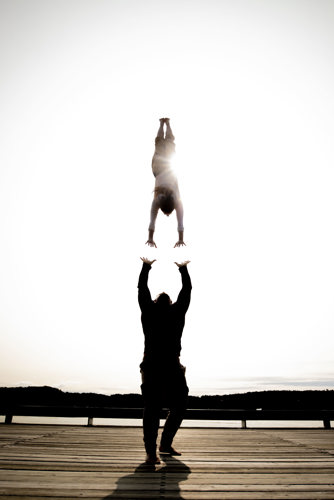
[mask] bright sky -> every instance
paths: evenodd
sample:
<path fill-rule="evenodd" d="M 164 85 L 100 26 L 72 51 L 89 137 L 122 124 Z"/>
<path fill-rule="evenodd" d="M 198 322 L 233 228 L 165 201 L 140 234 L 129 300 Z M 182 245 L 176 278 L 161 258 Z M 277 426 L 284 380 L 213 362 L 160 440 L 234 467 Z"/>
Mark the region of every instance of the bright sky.
<path fill-rule="evenodd" d="M 191 394 L 286 388 L 333 388 L 334 355 L 334 143 L 334 4 L 332 0 L 28 0 L 0 0 L 0 257 L 0 386 L 49 385 L 75 391 L 139 392 L 143 340 L 137 296 L 137 281 L 141 266 L 140 256 L 156 258 L 148 281 L 153 295 L 166 290 L 175 301 L 182 282 L 174 262 L 189 259 L 194 292 L 183 335 L 182 363 L 186 365 Z M 169 116 L 176 139 L 176 170 L 185 211 L 185 249 L 173 249 L 177 238 L 176 217 L 157 216 L 156 249 L 145 247 L 154 179 L 150 168 L 159 117 Z"/>

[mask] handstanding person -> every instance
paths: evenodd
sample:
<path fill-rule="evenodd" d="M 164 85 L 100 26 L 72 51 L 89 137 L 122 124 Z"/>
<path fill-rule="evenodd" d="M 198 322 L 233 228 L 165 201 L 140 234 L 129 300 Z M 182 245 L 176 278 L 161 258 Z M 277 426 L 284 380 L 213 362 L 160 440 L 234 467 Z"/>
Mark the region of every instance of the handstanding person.
<path fill-rule="evenodd" d="M 160 463 L 156 448 L 156 444 L 160 420 L 159 416 L 161 408 L 165 407 L 170 410 L 163 429 L 159 450 L 161 454 L 182 455 L 172 447 L 173 439 L 182 422 L 186 406 L 188 391 L 185 375 L 185 367 L 180 364 L 181 338 L 185 322 L 185 316 L 190 303 L 192 285 L 187 266 L 189 260 L 180 264 L 174 263 L 178 266 L 182 281 L 182 288 L 174 304 L 166 293 L 161 293 L 153 302 L 148 286 L 148 276 L 155 259 L 151 261 L 145 258 L 141 258 L 143 263 L 139 278 L 138 289 L 138 298 L 141 311 L 141 318 L 145 341 L 144 356 L 141 365 L 142 384 L 141 388 L 144 402 L 143 425 L 144 442 L 147 455 L 146 462 L 150 464 Z"/>
<path fill-rule="evenodd" d="M 169 118 L 160 118 L 160 125 L 155 142 L 155 151 L 152 160 L 152 169 L 155 180 L 154 196 L 151 207 L 151 214 L 149 228 L 149 235 L 147 244 L 152 247 L 156 247 L 153 237 L 155 229 L 155 224 L 159 208 L 165 215 L 169 216 L 175 208 L 177 219 L 177 226 L 179 238 L 175 245 L 177 247 L 184 245 L 183 236 L 184 229 L 183 224 L 183 206 L 181 201 L 177 179 L 171 168 L 171 159 L 175 151 L 174 137 L 170 125 Z M 166 125 L 166 134 L 164 131 L 164 125 Z"/>

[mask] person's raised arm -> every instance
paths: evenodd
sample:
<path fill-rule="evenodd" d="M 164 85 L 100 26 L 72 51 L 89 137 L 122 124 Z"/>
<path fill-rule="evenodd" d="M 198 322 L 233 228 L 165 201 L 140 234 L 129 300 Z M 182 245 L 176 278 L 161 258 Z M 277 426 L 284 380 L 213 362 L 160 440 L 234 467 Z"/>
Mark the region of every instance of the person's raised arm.
<path fill-rule="evenodd" d="M 153 263 L 156 261 L 154 260 L 151 261 L 145 258 L 141 257 L 143 263 L 141 271 L 139 276 L 138 287 L 138 300 L 140 308 L 142 309 L 152 301 L 150 292 L 147 284 L 148 280 L 148 275 Z"/>
<path fill-rule="evenodd" d="M 188 270 L 187 265 L 191 261 L 186 261 L 182 263 L 174 263 L 178 266 L 182 281 L 182 288 L 178 296 L 176 303 L 177 304 L 182 307 L 185 313 L 189 307 L 191 296 L 191 292 L 192 286 L 190 276 Z"/>

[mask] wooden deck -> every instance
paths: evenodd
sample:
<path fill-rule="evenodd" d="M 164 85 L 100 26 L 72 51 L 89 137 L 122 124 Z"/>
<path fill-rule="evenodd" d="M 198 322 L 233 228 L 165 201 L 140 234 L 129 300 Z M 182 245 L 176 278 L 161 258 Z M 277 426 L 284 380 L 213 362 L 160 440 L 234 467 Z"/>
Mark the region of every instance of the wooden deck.
<path fill-rule="evenodd" d="M 129 427 L 88 427 L 76 426 L 1 424 L 0 429 L 0 499 L 71 499 L 75 498 L 92 499 L 187 499 L 191 500 L 216 499 L 301 499 L 334 499 L 334 430 L 312 429 L 226 429 L 181 428 L 175 440 L 175 446 L 183 452 L 181 459 L 167 458 L 163 465 L 152 468 L 143 464 L 144 454 L 141 428 Z"/>

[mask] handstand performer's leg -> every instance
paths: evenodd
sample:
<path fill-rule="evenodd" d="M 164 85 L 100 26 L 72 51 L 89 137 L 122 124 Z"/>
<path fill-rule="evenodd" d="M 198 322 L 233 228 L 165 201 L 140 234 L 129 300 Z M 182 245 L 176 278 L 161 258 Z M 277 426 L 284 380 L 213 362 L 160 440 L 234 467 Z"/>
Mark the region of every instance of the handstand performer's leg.
<path fill-rule="evenodd" d="M 162 139 L 164 139 L 164 126 L 165 120 L 166 119 L 162 118 L 160 120 L 160 126 L 158 130 L 157 135 L 156 137 Z"/>
<path fill-rule="evenodd" d="M 175 139 L 174 134 L 173 136 L 172 130 L 170 124 L 169 118 L 165 118 L 166 128 L 166 133 L 165 137 L 167 140 L 174 141 Z"/>

